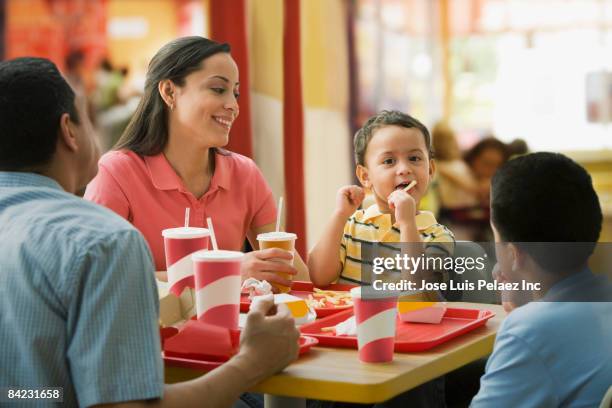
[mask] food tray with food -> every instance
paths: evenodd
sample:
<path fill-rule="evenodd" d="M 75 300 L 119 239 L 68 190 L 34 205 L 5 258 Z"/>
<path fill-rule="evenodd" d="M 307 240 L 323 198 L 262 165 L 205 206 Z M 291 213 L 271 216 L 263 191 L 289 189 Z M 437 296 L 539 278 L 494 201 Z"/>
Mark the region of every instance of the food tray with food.
<path fill-rule="evenodd" d="M 310 307 L 314 309 L 318 318 L 325 317 L 341 311 L 352 309 L 353 302 L 349 291 L 357 285 L 343 284 L 333 284 L 320 288 L 316 288 L 311 282 L 299 281 L 294 281 L 291 290 L 289 294 L 305 299 Z M 247 293 L 242 293 L 240 303 L 240 311 L 244 313 L 248 312 L 251 302 Z"/>
<path fill-rule="evenodd" d="M 427 350 L 486 324 L 487 320 L 494 316 L 493 312 L 486 310 L 453 308 L 448 306 L 440 324 L 418 323 L 406 323 L 397 318 L 396 323 L 395 352 L 415 352 Z M 317 338 L 320 346 L 357 348 L 357 335 L 336 335 L 334 327 L 353 316 L 353 308 L 302 326 L 300 330 L 303 334 Z"/>

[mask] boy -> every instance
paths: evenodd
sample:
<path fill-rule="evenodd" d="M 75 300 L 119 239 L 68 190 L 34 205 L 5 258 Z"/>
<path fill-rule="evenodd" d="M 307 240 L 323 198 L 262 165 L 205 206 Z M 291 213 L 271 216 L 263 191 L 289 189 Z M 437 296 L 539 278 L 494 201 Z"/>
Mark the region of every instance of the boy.
<path fill-rule="evenodd" d="M 612 380 L 612 322 L 612 285 L 603 276 L 595 277 L 586 265 L 601 231 L 602 212 L 589 175 L 582 167 L 563 155 L 552 153 L 536 153 L 511 160 L 500 169 L 492 180 L 491 223 L 496 243 L 496 251 L 501 282 L 539 284 L 541 289 L 529 292 L 534 301 L 513 309 L 501 326 L 478 393 L 472 402 L 473 407 L 587 407 L 598 406 Z"/>
<path fill-rule="evenodd" d="M 432 158 L 430 133 L 423 124 L 409 115 L 396 111 L 383 111 L 369 119 L 355 135 L 354 146 L 357 166 L 356 173 L 363 187 L 371 191 L 376 203 L 365 209 L 357 210 L 364 198 L 364 190 L 357 186 L 345 186 L 337 193 L 336 210 L 324 232 L 321 239 L 309 254 L 308 263 L 312 283 L 321 286 L 329 284 L 339 279 L 355 283 L 361 283 L 362 249 L 380 242 L 397 243 L 415 243 L 409 250 L 419 250 L 419 243 L 423 243 L 425 253 L 429 255 L 440 251 L 449 254 L 454 242 L 453 234 L 445 227 L 439 224 L 431 213 L 418 211 L 419 202 L 426 192 L 429 183 L 435 171 L 435 164 Z M 415 185 L 406 192 L 406 188 L 415 181 Z M 441 245 L 433 243 L 451 243 Z"/>

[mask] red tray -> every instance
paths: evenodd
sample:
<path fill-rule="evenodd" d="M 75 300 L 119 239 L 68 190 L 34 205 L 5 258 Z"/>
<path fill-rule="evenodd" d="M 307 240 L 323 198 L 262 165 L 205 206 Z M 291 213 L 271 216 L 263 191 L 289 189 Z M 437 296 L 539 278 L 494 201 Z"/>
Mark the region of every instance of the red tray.
<path fill-rule="evenodd" d="M 395 346 L 395 352 L 415 352 L 427 350 L 486 324 L 487 320 L 494 316 L 493 312 L 485 310 L 452 308 L 448 308 L 440 324 L 414 323 L 405 323 L 397 319 Z M 321 328 L 333 326 L 345 320 L 353 315 L 352 309 L 301 326 L 300 331 L 304 334 L 317 338 L 320 346 L 357 348 L 357 336 L 337 336 L 331 332 L 321 332 Z"/>
<path fill-rule="evenodd" d="M 292 285 L 292 289 L 289 294 L 306 299 L 310 295 L 314 293 L 315 286 L 311 282 L 303 281 L 294 281 Z M 346 306 L 337 306 L 321 308 L 314 308 L 318 318 L 329 316 L 348 309 L 352 309 L 352 305 Z M 333 284 L 319 288 L 324 290 L 345 291 L 349 291 L 358 285 L 344 284 Z M 249 311 L 251 301 L 249 299 L 247 294 L 242 293 L 240 303 L 240 312 L 245 313 Z"/>
<path fill-rule="evenodd" d="M 164 355 L 162 350 L 162 356 L 165 364 L 171 366 L 195 369 L 206 371 L 212 370 L 222 365 L 226 361 L 211 361 L 199 360 L 175 357 L 169 357 Z M 316 338 L 302 335 L 299 340 L 300 342 L 299 354 L 300 356 L 308 352 L 310 348 L 318 344 L 319 341 Z"/>

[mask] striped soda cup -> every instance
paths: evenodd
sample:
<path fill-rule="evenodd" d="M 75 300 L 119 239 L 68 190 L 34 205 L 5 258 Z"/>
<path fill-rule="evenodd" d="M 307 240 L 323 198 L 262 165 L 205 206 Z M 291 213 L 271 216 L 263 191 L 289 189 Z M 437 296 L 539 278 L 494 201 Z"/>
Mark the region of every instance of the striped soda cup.
<path fill-rule="evenodd" d="M 200 251 L 192 255 L 194 264 L 196 295 L 197 319 L 203 322 L 233 329 L 238 329 L 241 283 L 240 267 L 244 253 L 236 251 L 211 250 L 209 251 Z"/>
<path fill-rule="evenodd" d="M 353 300 L 355 317 L 357 328 L 358 351 L 359 359 L 363 362 L 372 363 L 389 362 L 393 360 L 394 343 L 396 327 L 397 305 L 397 294 L 393 293 L 379 293 L 368 288 L 368 295 L 365 294 L 362 287 L 352 288 L 351 293 Z"/>
<path fill-rule="evenodd" d="M 191 255 L 198 251 L 207 249 L 209 244 L 210 235 L 209 230 L 205 228 L 185 227 L 173 228 L 163 230 L 164 244 L 167 272 L 170 292 L 180 297 L 185 287 L 195 288 L 193 270 L 193 264 Z"/>

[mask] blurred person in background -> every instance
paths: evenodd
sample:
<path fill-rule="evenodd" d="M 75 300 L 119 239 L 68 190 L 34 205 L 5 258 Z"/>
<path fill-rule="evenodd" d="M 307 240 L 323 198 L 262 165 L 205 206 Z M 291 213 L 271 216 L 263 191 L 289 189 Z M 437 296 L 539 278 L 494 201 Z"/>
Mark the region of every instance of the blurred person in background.
<path fill-rule="evenodd" d="M 482 211 L 474 237 L 473 241 L 492 241 L 493 237 L 491 229 L 489 225 L 490 215 L 489 201 L 490 191 L 490 184 L 493 176 L 499 168 L 508 160 L 509 156 L 507 145 L 494 137 L 490 136 L 481 140 L 465 153 L 464 159 L 470 168 L 475 178 L 478 185 L 480 203 L 480 207 Z"/>
<path fill-rule="evenodd" d="M 166 270 L 162 230 L 183 225 L 186 206 L 191 209 L 190 226 L 206 228 L 206 217 L 213 217 L 219 249 L 242 250 L 246 236 L 255 251 L 247 253 L 242 264 L 242 278 L 252 277 L 282 286 L 291 286 L 291 281 L 280 274 L 296 275 L 300 271 L 300 278 L 308 281 L 308 270 L 296 252 L 295 267 L 277 259 L 291 260 L 295 254 L 276 248 L 258 250 L 257 234 L 275 230 L 276 210 L 274 197 L 260 170 L 251 159 L 223 149 L 229 140 L 229 132 L 238 115 L 239 79 L 238 68 L 230 53 L 230 46 L 197 36 L 178 38 L 163 46 L 150 61 L 144 94 L 134 115 L 114 149 L 100 159 L 98 176 L 88 185 L 85 198 L 107 207 L 129 221 L 143 233 L 153 253 L 156 269 L 161 272 Z"/>
<path fill-rule="evenodd" d="M 92 98 L 95 107 L 96 117 L 96 125 L 101 135 L 103 151 L 107 151 L 116 143 L 126 127 L 135 111 L 139 101 L 140 93 L 133 89 L 127 80 L 129 72 L 127 68 L 115 68 L 107 57 L 101 61 L 95 76 L 96 80 L 96 88 Z"/>
<path fill-rule="evenodd" d="M 84 77 L 84 68 L 85 54 L 80 50 L 72 50 L 67 55 L 65 59 L 65 63 L 64 76 L 72 88 L 79 94 L 86 95 L 86 87 Z"/>
<path fill-rule="evenodd" d="M 471 169 L 463 159 L 455 133 L 446 122 L 439 122 L 434 127 L 432 133 L 432 141 L 437 167 L 437 181 L 436 190 L 438 194 L 440 205 L 440 222 L 447 226 L 454 232 L 456 240 L 474 240 L 478 238 L 478 234 L 482 223 L 486 218 L 485 212 L 482 208 L 482 204 L 487 200 L 489 188 L 478 182 Z"/>
<path fill-rule="evenodd" d="M 487 192 L 486 195 L 481 196 L 487 201 L 490 187 L 491 180 L 497 169 L 507 161 L 509 156 L 507 145 L 494 137 L 490 136 L 481 140 L 465 153 L 464 158 L 465 161 L 471 169 L 478 183 L 483 186 L 483 190 Z"/>
<path fill-rule="evenodd" d="M 527 142 L 523 139 L 518 138 L 511 141 L 507 146 L 509 158 L 513 158 L 524 155 L 529 153 L 529 148 Z"/>

